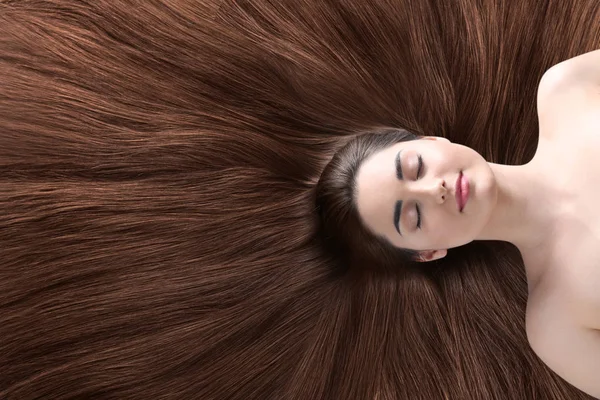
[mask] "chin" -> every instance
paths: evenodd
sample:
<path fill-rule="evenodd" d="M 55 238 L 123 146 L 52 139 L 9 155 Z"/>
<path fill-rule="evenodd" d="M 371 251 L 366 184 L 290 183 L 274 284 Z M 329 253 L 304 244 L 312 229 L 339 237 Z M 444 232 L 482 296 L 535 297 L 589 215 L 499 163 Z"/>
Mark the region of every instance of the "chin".
<path fill-rule="evenodd" d="M 485 169 L 474 171 L 471 176 L 467 175 L 469 177 L 470 183 L 471 195 L 478 200 L 495 201 L 497 194 L 497 183 L 494 175 L 491 169 L 486 163 Z M 467 170 L 463 172 L 469 175 L 470 170 Z"/>
<path fill-rule="evenodd" d="M 493 174 L 488 175 L 490 176 L 486 176 L 478 182 L 477 188 L 477 192 L 484 201 L 490 205 L 490 208 L 493 208 L 497 198 L 498 194 L 497 182 Z"/>
<path fill-rule="evenodd" d="M 470 185 L 469 199 L 463 211 L 463 215 L 468 216 L 472 223 L 476 225 L 475 231 L 483 228 L 491 216 L 497 200 L 498 192 L 496 181 L 494 175 L 488 167 L 488 170 L 478 171 L 469 175 L 470 171 L 465 169 L 464 174 L 468 176 Z"/>

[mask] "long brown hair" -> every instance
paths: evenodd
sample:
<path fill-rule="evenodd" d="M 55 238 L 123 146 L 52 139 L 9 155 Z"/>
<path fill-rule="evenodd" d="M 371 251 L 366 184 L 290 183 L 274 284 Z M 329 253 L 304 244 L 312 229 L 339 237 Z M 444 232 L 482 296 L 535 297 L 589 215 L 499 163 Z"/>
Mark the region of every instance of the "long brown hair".
<path fill-rule="evenodd" d="M 308 399 L 587 399 L 551 372 L 528 347 L 525 332 L 526 280 L 517 250 L 502 243 L 475 243 L 453 252 L 421 272 L 397 276 L 346 273 L 341 258 L 323 247 L 314 196 L 316 184 L 328 160 L 353 134 L 387 127 L 401 127 L 417 134 L 438 135 L 474 148 L 490 161 L 513 164 L 529 160 L 537 145 L 536 88 L 541 75 L 550 65 L 600 46 L 600 4 L 595 0 L 560 1 L 474 1 L 372 0 L 368 1 L 282 0 L 169 1 L 95 0 L 0 0 L 0 398 L 5 399 Z"/>

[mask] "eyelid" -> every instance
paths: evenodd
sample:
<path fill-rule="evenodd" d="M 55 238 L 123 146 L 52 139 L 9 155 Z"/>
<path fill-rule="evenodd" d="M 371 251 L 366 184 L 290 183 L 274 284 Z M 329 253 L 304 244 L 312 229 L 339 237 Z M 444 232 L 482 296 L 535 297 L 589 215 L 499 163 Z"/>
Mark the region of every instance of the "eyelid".
<path fill-rule="evenodd" d="M 422 171 L 423 164 L 422 157 L 421 155 L 418 155 L 418 165 L 417 174 L 417 178 L 421 175 Z"/>

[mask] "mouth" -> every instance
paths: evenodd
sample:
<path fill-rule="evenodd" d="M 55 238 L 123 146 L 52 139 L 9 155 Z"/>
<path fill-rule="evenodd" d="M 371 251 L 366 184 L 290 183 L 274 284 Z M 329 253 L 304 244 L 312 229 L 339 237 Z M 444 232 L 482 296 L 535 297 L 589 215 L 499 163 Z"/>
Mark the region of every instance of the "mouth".
<path fill-rule="evenodd" d="M 463 174 L 461 170 L 457 179 L 455 187 L 455 194 L 457 206 L 460 212 L 462 212 L 468 200 L 469 196 L 469 183 L 467 178 Z"/>

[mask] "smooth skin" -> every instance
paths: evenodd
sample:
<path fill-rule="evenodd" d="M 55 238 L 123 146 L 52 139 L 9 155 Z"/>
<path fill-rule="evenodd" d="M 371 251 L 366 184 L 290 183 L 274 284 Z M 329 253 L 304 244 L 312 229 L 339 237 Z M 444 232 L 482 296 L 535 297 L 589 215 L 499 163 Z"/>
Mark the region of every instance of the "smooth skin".
<path fill-rule="evenodd" d="M 539 85 L 537 100 L 540 134 L 538 148 L 533 159 L 525 165 L 512 166 L 489 163 L 474 150 L 439 137 L 431 137 L 396 144 L 366 159 L 357 174 L 356 200 L 359 213 L 366 226 L 396 246 L 419 251 L 420 262 L 443 258 L 449 249 L 477 240 L 499 240 L 513 243 L 520 251 L 525 264 L 529 290 L 526 320 L 527 336 L 532 349 L 554 372 L 579 389 L 600 399 L 600 49 L 556 64 L 544 74 Z M 469 180 L 470 194 L 464 209 L 459 211 L 455 198 L 457 176 L 461 173 Z M 399 199 L 403 202 L 399 234 L 394 225 L 394 206 Z M 399 150 L 404 180 L 397 178 L 395 160 Z"/>

